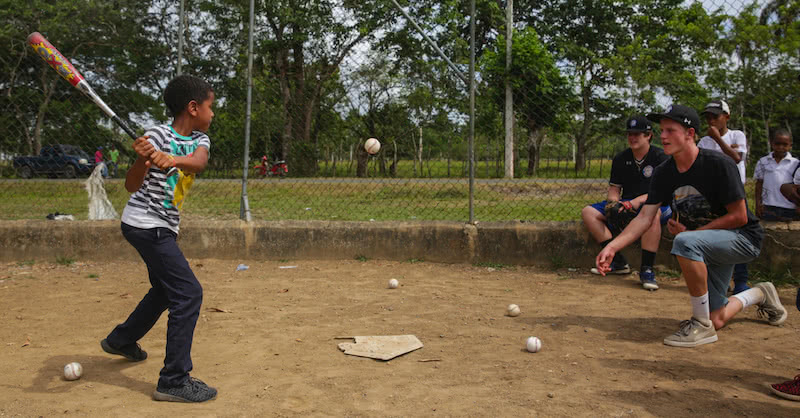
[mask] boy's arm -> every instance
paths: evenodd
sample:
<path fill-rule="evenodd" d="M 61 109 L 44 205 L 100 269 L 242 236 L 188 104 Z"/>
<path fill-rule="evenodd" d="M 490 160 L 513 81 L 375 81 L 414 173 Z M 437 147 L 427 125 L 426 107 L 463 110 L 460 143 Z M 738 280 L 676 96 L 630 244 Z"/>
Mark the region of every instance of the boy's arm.
<path fill-rule="evenodd" d="M 601 251 L 596 258 L 596 266 L 603 276 L 610 270 L 610 264 L 617 252 L 623 249 L 641 237 L 650 227 L 653 221 L 658 222 L 656 219 L 656 214 L 660 209 L 658 204 L 645 204 L 639 213 L 620 234 Z"/>
<path fill-rule="evenodd" d="M 734 162 L 738 164 L 743 158 L 743 153 L 739 152 L 735 150 L 723 140 L 720 134 L 718 129 L 716 127 L 710 126 L 707 133 L 720 147 L 723 153 L 724 153 L 734 160 Z"/>
<path fill-rule="evenodd" d="M 174 156 L 161 152 L 155 152 L 151 157 L 152 164 L 165 171 L 169 168 L 176 167 L 187 173 L 191 173 L 193 174 L 202 172 L 206 167 L 208 160 L 209 153 L 207 148 L 201 146 L 194 151 L 191 156 L 187 156 L 183 157 L 179 156 Z"/>
<path fill-rule="evenodd" d="M 125 187 L 128 192 L 133 193 L 137 191 L 142 186 L 144 179 L 151 164 L 149 160 L 150 156 L 155 152 L 155 148 L 148 140 L 149 136 L 142 136 L 134 141 L 133 147 L 138 156 L 137 160 L 135 162 L 129 169 L 126 176 Z"/>
<path fill-rule="evenodd" d="M 137 159 L 129 169 L 126 176 L 125 185 L 126 190 L 130 193 L 136 192 L 142 186 L 146 174 L 150 166 L 150 160 L 139 155 Z"/>
<path fill-rule="evenodd" d="M 621 188 L 618 186 L 614 185 L 610 185 L 608 190 L 607 197 L 607 201 L 611 202 L 612 201 L 619 201 L 621 196 Z"/>

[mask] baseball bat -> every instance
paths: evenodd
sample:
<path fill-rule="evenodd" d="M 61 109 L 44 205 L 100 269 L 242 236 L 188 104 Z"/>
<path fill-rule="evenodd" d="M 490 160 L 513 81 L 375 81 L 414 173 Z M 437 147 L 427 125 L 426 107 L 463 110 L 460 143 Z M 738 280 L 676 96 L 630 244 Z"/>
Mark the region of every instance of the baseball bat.
<path fill-rule="evenodd" d="M 122 129 L 133 139 L 137 139 L 136 133 L 105 103 L 84 78 L 75 68 L 70 61 L 66 58 L 42 35 L 38 32 L 33 32 L 28 37 L 28 43 L 44 61 L 48 63 L 58 74 L 76 88 L 87 96 Z M 167 176 L 171 176 L 177 172 L 177 167 L 172 167 L 167 171 Z"/>

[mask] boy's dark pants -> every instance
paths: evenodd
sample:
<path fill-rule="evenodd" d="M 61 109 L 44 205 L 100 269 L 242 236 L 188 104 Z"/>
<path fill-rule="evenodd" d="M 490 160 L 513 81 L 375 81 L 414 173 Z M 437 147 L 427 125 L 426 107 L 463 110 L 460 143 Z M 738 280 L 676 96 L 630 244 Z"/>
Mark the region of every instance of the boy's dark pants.
<path fill-rule="evenodd" d="M 117 348 L 137 342 L 152 328 L 164 310 L 169 309 L 167 328 L 166 354 L 163 368 L 160 373 L 159 387 L 175 387 L 184 383 L 192 369 L 191 350 L 194 331 L 202 301 L 202 288 L 176 242 L 177 235 L 167 228 L 140 229 L 122 223 L 122 232 L 127 241 L 138 251 L 147 266 L 151 288 L 125 322 L 117 326 L 107 337 L 108 342 Z"/>

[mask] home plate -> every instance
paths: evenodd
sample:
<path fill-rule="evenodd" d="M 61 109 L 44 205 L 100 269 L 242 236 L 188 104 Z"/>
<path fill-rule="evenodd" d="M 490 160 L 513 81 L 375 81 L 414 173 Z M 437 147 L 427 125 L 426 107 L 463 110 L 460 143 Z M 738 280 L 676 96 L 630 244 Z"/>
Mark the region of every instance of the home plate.
<path fill-rule="evenodd" d="M 423 347 L 421 342 L 415 335 L 399 335 L 397 336 L 365 336 L 343 337 L 336 337 L 336 339 L 351 339 L 355 342 L 345 342 L 338 344 L 339 349 L 346 354 L 351 355 L 378 359 L 386 361 Z"/>

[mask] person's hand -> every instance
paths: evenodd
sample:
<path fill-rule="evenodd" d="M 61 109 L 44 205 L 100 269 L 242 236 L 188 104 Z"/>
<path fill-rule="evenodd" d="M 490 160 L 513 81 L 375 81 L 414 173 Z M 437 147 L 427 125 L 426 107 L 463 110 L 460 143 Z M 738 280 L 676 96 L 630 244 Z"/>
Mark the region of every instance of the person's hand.
<path fill-rule="evenodd" d="M 136 153 L 140 156 L 144 158 L 149 159 L 152 153 L 155 152 L 155 148 L 148 140 L 149 136 L 143 136 L 136 139 L 133 144 L 133 148 Z"/>
<path fill-rule="evenodd" d="M 719 130 L 715 127 L 710 125 L 707 131 L 707 135 L 716 140 L 721 139 L 721 136 Z"/>
<path fill-rule="evenodd" d="M 667 228 L 670 233 L 674 235 L 677 235 L 682 232 L 686 230 L 685 226 L 679 222 L 673 219 L 669 219 L 667 223 Z"/>
<path fill-rule="evenodd" d="M 157 151 L 152 154 L 150 158 L 150 162 L 161 170 L 166 171 L 176 165 L 175 158 L 171 155 L 163 152 Z"/>
<path fill-rule="evenodd" d="M 615 249 L 610 245 L 606 245 L 603 249 L 596 257 L 596 266 L 601 275 L 605 276 L 607 272 L 611 269 L 610 265 L 616 253 Z"/>

